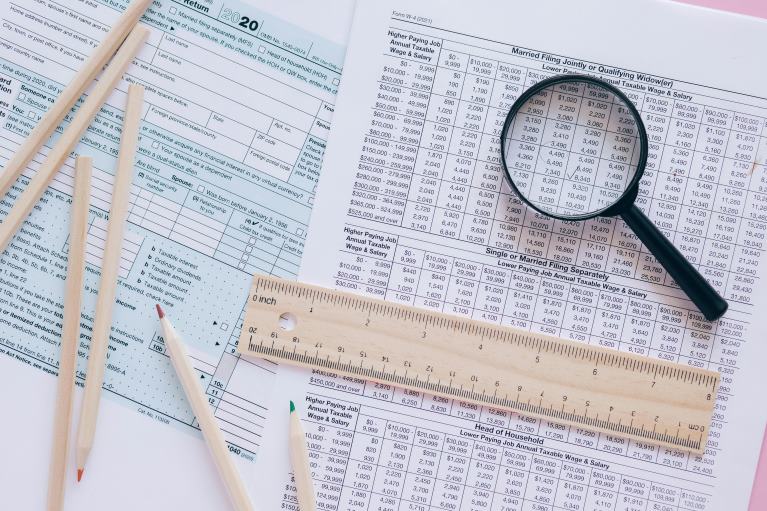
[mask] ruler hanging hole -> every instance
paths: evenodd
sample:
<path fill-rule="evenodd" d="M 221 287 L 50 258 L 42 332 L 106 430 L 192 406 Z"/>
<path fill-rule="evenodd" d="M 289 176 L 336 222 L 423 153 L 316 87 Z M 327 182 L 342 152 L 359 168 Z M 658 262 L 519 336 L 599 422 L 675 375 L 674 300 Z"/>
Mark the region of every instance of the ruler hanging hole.
<path fill-rule="evenodd" d="M 279 325 L 282 330 L 286 331 L 290 331 L 294 330 L 297 324 L 297 319 L 295 315 L 289 312 L 285 312 L 280 315 L 279 320 Z"/>

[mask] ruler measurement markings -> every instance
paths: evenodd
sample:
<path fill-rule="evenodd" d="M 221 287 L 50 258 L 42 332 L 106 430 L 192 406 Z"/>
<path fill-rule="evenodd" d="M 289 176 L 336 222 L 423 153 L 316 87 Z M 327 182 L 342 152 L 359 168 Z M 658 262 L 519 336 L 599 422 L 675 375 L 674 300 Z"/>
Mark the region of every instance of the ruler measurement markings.
<path fill-rule="evenodd" d="M 257 325 L 256 330 L 243 328 L 243 332 L 256 332 L 262 342 L 241 342 L 238 348 L 241 353 L 291 361 L 307 367 L 322 367 L 360 376 L 379 382 L 511 410 L 608 433 L 619 433 L 637 440 L 700 452 L 704 447 L 719 375 L 697 369 L 673 365 L 663 360 L 654 361 L 629 353 L 609 352 L 605 349 L 422 310 L 296 283 L 287 284 L 271 277 L 256 277 L 254 284 L 254 299 L 248 306 L 246 325 Z M 314 354 L 278 350 L 273 339 L 271 349 L 262 339 L 274 333 L 278 344 L 285 342 L 275 320 L 283 312 L 291 312 L 298 317 L 298 328 L 306 329 L 298 338 L 313 342 L 321 331 L 328 340 L 318 346 Z M 359 350 L 376 361 L 381 356 L 385 361 L 378 370 L 372 362 L 369 368 L 352 354 Z M 367 312 L 368 326 L 363 328 L 353 326 L 360 311 Z M 255 300 L 258 290 L 273 290 L 277 296 L 264 300 Z M 431 381 L 432 371 L 438 376 L 451 376 L 449 385 Z M 679 400 L 663 397 L 670 389 L 684 391 Z M 314 305 L 316 314 L 304 314 L 305 300 Z M 396 365 L 405 363 L 406 375 L 398 375 Z M 330 359 L 330 351 L 339 350 L 338 360 Z M 609 411 L 607 420 L 600 419 L 600 410 Z M 532 394 L 539 398 L 539 405 L 530 404 Z M 509 392 L 513 387 L 517 398 L 509 399 Z M 641 409 L 649 401 L 655 410 Z M 673 424 L 677 435 L 666 433 Z M 680 426 L 690 430 L 685 437 Z M 664 433 L 658 428 L 660 418 Z M 567 407 L 572 402 L 572 413 Z"/>

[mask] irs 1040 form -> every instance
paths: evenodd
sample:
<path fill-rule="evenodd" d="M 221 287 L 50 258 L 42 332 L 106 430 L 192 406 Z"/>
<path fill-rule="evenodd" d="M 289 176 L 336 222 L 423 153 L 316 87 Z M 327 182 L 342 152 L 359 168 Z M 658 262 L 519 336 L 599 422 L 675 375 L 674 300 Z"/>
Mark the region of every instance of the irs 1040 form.
<path fill-rule="evenodd" d="M 76 152 L 93 156 L 94 166 L 82 335 L 79 346 L 79 382 L 83 380 L 90 336 L 127 83 L 141 83 L 147 90 L 106 370 L 104 394 L 150 418 L 195 434 L 197 424 L 170 365 L 152 308 L 160 302 L 187 329 L 187 341 L 203 386 L 235 457 L 254 460 L 269 412 L 260 396 L 271 388 L 275 370 L 267 363 L 240 360 L 233 347 L 239 335 L 239 319 L 253 272 L 296 278 L 345 54 L 344 45 L 327 39 L 311 28 L 322 16 L 296 23 L 286 21 L 255 6 L 235 0 L 195 1 L 155 0 L 141 22 L 152 30 L 149 40 L 84 137 Z M 0 2 L 0 168 L 8 159 L 123 10 L 128 1 L 101 0 L 87 1 Z M 66 263 L 68 222 L 73 182 L 73 161 L 68 161 L 2 258 L 0 271 L 0 356 L 56 374 Z M 10 195 L 16 197 L 44 157 L 40 153 Z M 19 472 L 38 473 L 31 469 L 17 460 Z M 341 23 L 340 41 L 345 41 L 345 23 Z M 345 17 L 340 5 L 335 17 Z M 5 215 L 10 202 L 1 203 Z"/>
<path fill-rule="evenodd" d="M 320 373 L 306 375 L 308 433 L 321 500 L 330 509 L 407 510 L 612 511 L 746 509 L 765 420 L 763 362 L 765 358 L 762 276 L 767 225 L 767 106 L 763 86 L 767 77 L 757 41 L 767 33 L 765 24 L 731 16 L 724 22 L 712 13 L 661 2 L 618 2 L 546 0 L 538 2 L 360 2 L 355 15 L 342 87 L 300 279 L 431 309 L 720 371 L 722 380 L 705 455 L 696 456 L 513 414 Z M 650 135 L 650 152 L 637 203 L 730 303 L 730 312 L 715 324 L 706 321 L 625 225 L 611 218 L 575 223 L 552 220 L 524 207 L 511 192 L 501 172 L 499 134 L 510 105 L 529 86 L 552 75 L 576 72 L 598 76 L 620 87 L 639 108 Z"/>

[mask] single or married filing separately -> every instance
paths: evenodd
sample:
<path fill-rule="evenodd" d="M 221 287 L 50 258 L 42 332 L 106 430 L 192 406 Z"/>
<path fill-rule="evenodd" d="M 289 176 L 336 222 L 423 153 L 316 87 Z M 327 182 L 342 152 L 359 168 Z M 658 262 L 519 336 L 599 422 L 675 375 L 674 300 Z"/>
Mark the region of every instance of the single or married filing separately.
<path fill-rule="evenodd" d="M 293 278 L 297 276 L 342 68 L 351 2 L 338 2 L 332 17 L 307 4 L 295 13 L 271 0 L 255 4 L 232 0 L 198 1 L 157 0 L 150 7 L 141 23 L 151 29 L 150 39 L 84 137 L 76 152 L 93 156 L 93 178 L 82 333 L 79 343 L 78 383 L 82 383 L 90 338 L 126 92 L 129 82 L 145 85 L 146 94 L 104 382 L 105 395 L 153 420 L 196 435 L 197 424 L 169 362 L 153 309 L 158 302 L 181 324 L 196 370 L 234 457 L 254 461 L 262 441 L 264 425 L 271 413 L 264 401 L 275 379 L 272 365 L 239 359 L 233 347 L 239 336 L 240 316 L 254 272 Z M 0 169 L 128 4 L 126 0 L 47 1 L 0 3 Z M 55 374 L 57 370 L 74 162 L 68 161 L 2 258 L 0 281 L 0 353 L 2 358 Z M 39 165 L 52 142 L 39 153 L 8 197 L 16 197 Z M 36 464 L 47 467 L 47 455 L 17 461 L 16 473 L 37 473 Z M 25 392 L 24 381 L 16 381 L 17 391 Z M 11 200 L 0 206 L 5 215 Z M 0 434 L 12 425 L 4 421 Z"/>
<path fill-rule="evenodd" d="M 767 24 L 662 2 L 543 1 L 502 3 L 392 0 L 358 3 L 335 117 L 300 280 L 718 371 L 722 378 L 705 455 L 696 456 L 499 411 L 317 372 L 305 375 L 307 425 L 319 500 L 328 509 L 651 511 L 746 509 L 765 422 L 765 333 L 763 269 L 767 244 L 767 103 L 762 46 Z M 640 185 L 638 204 L 729 302 L 731 310 L 718 322 L 708 323 L 621 221 L 610 218 L 573 223 L 552 220 L 525 208 L 511 192 L 501 171 L 499 134 L 512 102 L 531 84 L 560 73 L 586 73 L 606 79 L 623 90 L 639 109 L 651 137 L 648 167 Z M 559 128 L 558 137 L 571 145 L 573 129 Z"/>

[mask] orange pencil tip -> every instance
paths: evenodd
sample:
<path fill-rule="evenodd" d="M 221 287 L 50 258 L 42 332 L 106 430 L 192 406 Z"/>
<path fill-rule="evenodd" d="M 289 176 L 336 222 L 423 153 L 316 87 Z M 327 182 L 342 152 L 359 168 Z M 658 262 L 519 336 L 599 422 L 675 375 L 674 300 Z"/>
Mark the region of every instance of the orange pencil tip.
<path fill-rule="evenodd" d="M 77 472 L 77 481 L 79 482 L 81 481 L 84 470 L 85 469 L 78 469 Z"/>
<path fill-rule="evenodd" d="M 159 304 L 156 304 L 156 308 L 159 318 L 162 319 L 165 315 L 163 310 Z"/>

